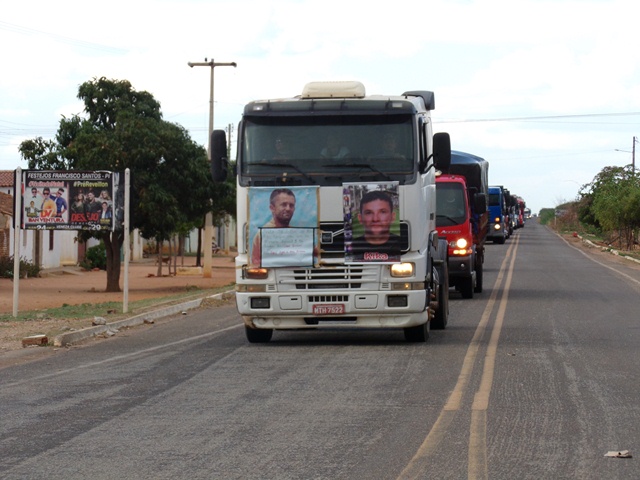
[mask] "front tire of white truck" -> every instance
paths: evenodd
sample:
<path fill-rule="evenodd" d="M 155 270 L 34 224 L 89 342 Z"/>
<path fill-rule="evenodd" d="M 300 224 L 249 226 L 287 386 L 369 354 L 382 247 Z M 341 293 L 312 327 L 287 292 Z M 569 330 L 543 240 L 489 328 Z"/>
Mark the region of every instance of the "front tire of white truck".
<path fill-rule="evenodd" d="M 433 320 L 431 322 L 431 327 L 435 330 L 441 330 L 446 328 L 448 322 L 449 306 L 449 281 L 448 262 L 444 261 L 440 267 L 436 267 L 438 272 L 440 283 L 438 291 L 438 308 L 435 313 Z"/>
<path fill-rule="evenodd" d="M 429 337 L 429 328 L 430 320 L 425 323 L 417 326 L 404 328 L 404 337 L 407 342 L 418 343 L 422 343 L 427 341 Z"/>
<path fill-rule="evenodd" d="M 273 329 L 256 329 L 245 326 L 245 331 L 247 340 L 251 343 L 267 343 L 271 340 L 273 333 Z"/>

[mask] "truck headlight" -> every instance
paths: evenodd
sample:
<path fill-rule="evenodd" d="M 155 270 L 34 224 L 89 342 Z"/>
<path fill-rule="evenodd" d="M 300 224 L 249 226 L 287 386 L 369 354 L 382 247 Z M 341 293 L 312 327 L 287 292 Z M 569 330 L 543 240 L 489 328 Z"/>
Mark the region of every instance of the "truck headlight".
<path fill-rule="evenodd" d="M 406 263 L 399 263 L 391 265 L 390 272 L 392 277 L 409 277 L 414 275 L 415 267 L 413 263 L 408 262 Z"/>
<path fill-rule="evenodd" d="M 463 238 L 458 238 L 455 243 L 455 247 L 459 249 L 466 249 L 468 243 L 467 239 Z"/>

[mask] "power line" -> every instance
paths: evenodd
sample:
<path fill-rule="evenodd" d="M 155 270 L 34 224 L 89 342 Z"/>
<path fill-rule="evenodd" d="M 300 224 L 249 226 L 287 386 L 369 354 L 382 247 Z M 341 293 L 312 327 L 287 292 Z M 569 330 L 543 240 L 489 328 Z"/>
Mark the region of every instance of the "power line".
<path fill-rule="evenodd" d="M 60 42 L 75 46 L 97 50 L 100 50 L 115 53 L 126 53 L 127 49 L 90 42 L 44 31 L 21 26 L 6 22 L 0 21 L 0 29 L 11 31 L 25 35 L 44 35 L 52 38 Z"/>
<path fill-rule="evenodd" d="M 526 121 L 545 120 L 555 120 L 566 119 L 587 118 L 608 117 L 627 116 L 636 116 L 640 115 L 640 112 L 621 112 L 617 113 L 599 113 L 581 114 L 559 115 L 542 116 L 520 117 L 485 118 L 475 119 L 449 120 L 442 120 L 436 123 L 465 123 L 488 122 Z"/>

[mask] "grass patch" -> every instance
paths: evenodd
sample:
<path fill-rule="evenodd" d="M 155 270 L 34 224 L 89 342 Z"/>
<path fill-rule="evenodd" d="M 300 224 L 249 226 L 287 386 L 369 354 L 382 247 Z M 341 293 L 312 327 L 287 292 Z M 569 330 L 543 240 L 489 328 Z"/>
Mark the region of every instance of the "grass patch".
<path fill-rule="evenodd" d="M 62 304 L 62 307 L 18 312 L 17 318 L 9 313 L 0 315 L 0 323 L 37 321 L 57 319 L 68 320 L 87 319 L 99 316 L 107 318 L 109 322 L 133 316 L 163 307 L 224 292 L 232 288 L 233 283 L 225 286 L 209 289 L 201 289 L 197 287 L 188 287 L 185 291 L 171 295 L 128 302 L 128 313 L 122 313 L 123 302 L 86 303 L 75 305 Z"/>

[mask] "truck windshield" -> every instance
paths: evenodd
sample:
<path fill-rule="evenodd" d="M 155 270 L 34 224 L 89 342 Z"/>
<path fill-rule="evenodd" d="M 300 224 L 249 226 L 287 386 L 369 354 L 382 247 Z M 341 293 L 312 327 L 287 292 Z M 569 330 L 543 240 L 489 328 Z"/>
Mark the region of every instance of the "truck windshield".
<path fill-rule="evenodd" d="M 244 117 L 238 163 L 239 182 L 242 186 L 300 185 L 338 186 L 345 182 L 398 181 L 401 185 L 415 181 L 417 152 L 413 118 L 409 115 L 344 115 L 328 116 L 285 116 Z"/>
<path fill-rule="evenodd" d="M 436 183 L 436 225 L 440 227 L 463 224 L 466 220 L 466 200 L 465 191 L 462 184 L 457 183 Z"/>
<path fill-rule="evenodd" d="M 489 205 L 492 206 L 500 206 L 501 202 L 501 197 L 500 193 L 489 193 Z"/>

